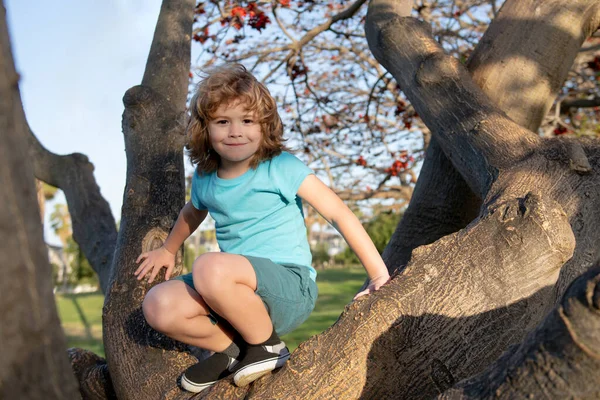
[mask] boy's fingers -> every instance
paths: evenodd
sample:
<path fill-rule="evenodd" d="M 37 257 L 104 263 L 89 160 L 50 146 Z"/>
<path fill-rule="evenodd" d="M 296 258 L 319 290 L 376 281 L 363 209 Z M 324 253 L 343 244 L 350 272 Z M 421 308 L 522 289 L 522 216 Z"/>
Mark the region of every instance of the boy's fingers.
<path fill-rule="evenodd" d="M 146 268 L 146 267 L 149 263 L 149 261 L 147 258 L 137 269 L 134 273 L 136 275 Z"/>
<path fill-rule="evenodd" d="M 137 279 L 140 280 L 147 274 L 147 272 L 146 268 L 143 268 L 137 275 Z"/>
<path fill-rule="evenodd" d="M 142 265 L 139 269 L 139 271 L 138 280 L 143 278 L 150 270 L 153 266 L 151 262 L 147 259 Z"/>
<path fill-rule="evenodd" d="M 170 267 L 169 265 L 165 273 L 165 280 L 169 280 L 171 276 L 172 271 L 174 266 L 172 264 Z"/>
<path fill-rule="evenodd" d="M 152 283 L 157 275 L 161 268 L 162 267 L 157 267 L 156 264 L 153 268 L 152 272 L 150 276 L 149 283 Z"/>
<path fill-rule="evenodd" d="M 139 263 L 141 260 L 142 259 L 147 257 L 147 253 L 143 253 L 141 254 L 140 254 L 136 260 L 136 263 Z"/>

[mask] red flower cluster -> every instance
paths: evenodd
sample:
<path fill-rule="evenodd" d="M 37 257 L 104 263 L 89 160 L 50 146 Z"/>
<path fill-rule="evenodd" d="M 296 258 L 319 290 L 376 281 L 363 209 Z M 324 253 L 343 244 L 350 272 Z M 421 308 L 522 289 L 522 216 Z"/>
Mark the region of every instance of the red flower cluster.
<path fill-rule="evenodd" d="M 204 14 L 205 14 L 204 3 L 199 3 L 195 8 L 194 12 L 199 15 Z"/>
<path fill-rule="evenodd" d="M 593 70 L 597 72 L 598 71 L 600 71 L 600 56 L 596 56 L 593 60 L 587 63 L 587 66 Z"/>
<path fill-rule="evenodd" d="M 406 103 L 402 101 L 399 101 L 395 110 L 394 113 L 395 116 L 398 116 L 406 110 Z"/>
<path fill-rule="evenodd" d="M 303 76 L 307 74 L 309 68 L 305 65 L 299 60 L 292 66 L 291 75 L 290 77 L 293 82 L 298 76 Z"/>
<path fill-rule="evenodd" d="M 269 17 L 261 10 L 257 6 L 255 2 L 250 2 L 246 7 L 240 6 L 236 6 L 232 8 L 229 16 L 225 17 L 220 20 L 222 26 L 229 24 L 239 31 L 244 25 L 244 19 L 249 16 L 248 25 L 260 31 L 265 28 L 270 21 Z M 285 1 L 286 0 L 282 0 L 282 6 Z"/>
<path fill-rule="evenodd" d="M 235 6 L 231 11 L 231 16 L 234 17 L 238 17 L 242 19 L 247 15 L 247 12 L 245 8 L 240 6 Z"/>
<path fill-rule="evenodd" d="M 201 34 L 194 34 L 192 39 L 200 43 L 204 43 L 205 42 L 209 39 L 214 38 L 209 35 L 209 31 L 208 27 L 205 27 L 205 28 Z"/>
<path fill-rule="evenodd" d="M 364 167 L 365 166 L 368 164 L 362 155 L 356 160 L 356 164 Z"/>
<path fill-rule="evenodd" d="M 258 30 L 259 32 L 266 27 L 267 24 L 271 22 L 269 18 L 265 13 L 261 11 L 262 12 L 258 13 L 254 16 L 249 19 L 248 24 L 253 28 Z"/>
<path fill-rule="evenodd" d="M 385 172 L 393 176 L 398 176 L 400 172 L 401 172 L 409 168 L 409 164 L 414 163 L 414 158 L 408 155 L 407 151 L 401 151 L 400 156 L 394 161 L 392 165 L 385 170 Z"/>
<path fill-rule="evenodd" d="M 555 135 L 562 135 L 568 133 L 568 129 L 565 127 L 561 125 L 557 126 L 553 131 Z"/>

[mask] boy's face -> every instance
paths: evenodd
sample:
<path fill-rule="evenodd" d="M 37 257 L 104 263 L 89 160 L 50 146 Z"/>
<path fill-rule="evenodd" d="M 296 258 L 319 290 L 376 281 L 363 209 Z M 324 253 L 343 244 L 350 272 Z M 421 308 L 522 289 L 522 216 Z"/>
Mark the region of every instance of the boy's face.
<path fill-rule="evenodd" d="M 221 161 L 220 167 L 227 169 L 239 169 L 244 170 L 249 168 L 250 161 L 252 157 L 258 150 L 261 144 L 262 138 L 261 126 L 255 114 L 247 110 L 245 104 L 235 101 L 234 102 L 223 104 L 216 110 L 213 117 L 208 124 L 209 138 L 211 146 L 220 157 Z"/>

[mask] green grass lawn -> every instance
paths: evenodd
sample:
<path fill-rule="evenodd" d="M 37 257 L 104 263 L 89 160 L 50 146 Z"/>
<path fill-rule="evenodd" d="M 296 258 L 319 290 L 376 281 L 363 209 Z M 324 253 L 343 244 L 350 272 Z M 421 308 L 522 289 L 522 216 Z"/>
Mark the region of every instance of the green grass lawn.
<path fill-rule="evenodd" d="M 317 283 L 319 290 L 319 296 L 314 311 L 306 322 L 293 332 L 282 337 L 292 352 L 298 344 L 312 336 L 322 332 L 335 322 L 343 310 L 345 305 L 349 303 L 366 278 L 365 270 L 361 268 L 348 268 L 318 271 Z M 60 318 L 68 343 L 68 347 L 78 347 L 90 350 L 104 357 L 104 347 L 102 343 L 101 312 L 102 314 L 103 294 L 94 293 L 90 294 L 64 295 L 55 295 Z"/>

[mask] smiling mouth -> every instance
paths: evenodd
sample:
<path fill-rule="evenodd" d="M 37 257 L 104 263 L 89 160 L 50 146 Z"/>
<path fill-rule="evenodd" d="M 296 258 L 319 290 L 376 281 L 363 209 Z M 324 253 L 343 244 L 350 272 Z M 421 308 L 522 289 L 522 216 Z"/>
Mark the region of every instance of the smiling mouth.
<path fill-rule="evenodd" d="M 236 143 L 234 144 L 225 144 L 228 146 L 233 146 L 237 147 L 238 146 L 242 146 L 246 144 L 247 143 Z"/>

